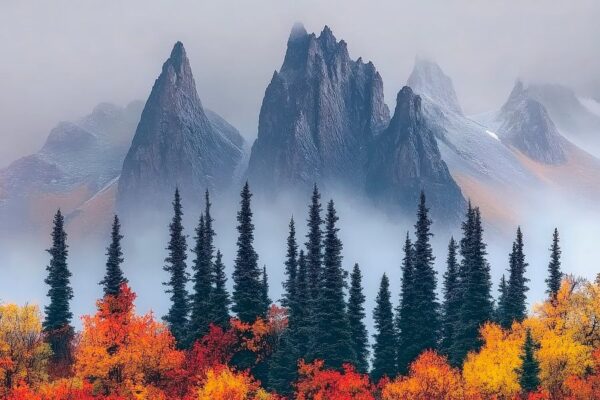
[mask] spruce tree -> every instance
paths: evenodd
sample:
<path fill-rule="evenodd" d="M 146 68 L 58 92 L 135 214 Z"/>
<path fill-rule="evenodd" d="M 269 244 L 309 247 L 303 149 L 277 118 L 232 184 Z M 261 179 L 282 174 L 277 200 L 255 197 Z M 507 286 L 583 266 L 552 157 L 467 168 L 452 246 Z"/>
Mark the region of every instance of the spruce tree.
<path fill-rule="evenodd" d="M 225 272 L 225 267 L 222 260 L 222 254 L 219 249 L 216 254 L 216 258 L 214 264 L 214 273 L 213 277 L 214 281 L 214 285 L 210 293 L 210 304 L 211 308 L 210 313 L 211 317 L 210 319 L 213 324 L 224 329 L 228 328 L 230 319 L 229 310 L 230 302 L 229 293 L 227 292 L 226 283 L 227 280 Z"/>
<path fill-rule="evenodd" d="M 103 286 L 104 295 L 116 295 L 118 294 L 123 283 L 127 283 L 127 279 L 124 277 L 121 265 L 124 260 L 121 245 L 121 240 L 123 237 L 120 233 L 120 222 L 118 217 L 116 214 L 114 217 L 111 233 L 111 241 L 106 254 L 108 257 L 106 264 L 106 271 L 105 276 L 99 284 Z"/>
<path fill-rule="evenodd" d="M 295 222 L 292 216 L 289 223 L 289 234 L 287 240 L 287 248 L 285 265 L 286 281 L 282 284 L 285 292 L 281 302 L 284 307 L 291 308 L 295 302 L 296 284 L 296 280 L 298 264 L 298 247 L 296 239 Z"/>
<path fill-rule="evenodd" d="M 486 245 L 483 240 L 483 231 L 480 212 L 478 208 L 471 206 L 470 201 L 466 217 L 462 225 L 463 235 L 460 244 L 460 251 L 462 259 L 459 271 L 459 293 L 461 304 L 461 310 L 455 334 L 455 339 L 451 350 L 450 359 L 463 361 L 469 351 L 477 349 L 481 346 L 481 340 L 479 336 L 479 329 L 487 321 L 491 320 L 494 312 L 491 294 L 491 285 L 490 268 L 486 258 Z"/>
<path fill-rule="evenodd" d="M 189 307 L 188 294 L 186 288 L 188 277 L 186 269 L 187 248 L 186 237 L 183 232 L 182 218 L 183 214 L 179 190 L 176 188 L 174 197 L 173 206 L 174 214 L 169 227 L 170 231 L 170 239 L 167 247 L 168 255 L 165 259 L 165 265 L 163 269 L 170 274 L 170 280 L 163 285 L 170 287 L 165 291 L 170 294 L 171 305 L 167 314 L 163 318 L 167 323 L 176 340 L 179 347 L 184 347 L 187 336 L 187 330 Z"/>
<path fill-rule="evenodd" d="M 298 358 L 307 359 L 310 342 L 310 335 L 313 333 L 312 318 L 310 306 L 310 294 L 307 261 L 305 255 L 304 250 L 300 250 L 298 258 L 298 270 L 296 280 L 296 306 L 292 308 L 292 314 L 290 314 L 290 321 L 293 340 L 297 357 L 294 363 L 295 368 Z"/>
<path fill-rule="evenodd" d="M 237 253 L 234 265 L 233 277 L 234 287 L 232 299 L 233 301 L 232 311 L 236 313 L 241 322 L 252 323 L 258 318 L 266 315 L 264 300 L 262 296 L 263 290 L 263 285 L 261 281 L 261 272 L 257 264 L 258 260 L 258 256 L 253 246 L 254 236 L 254 226 L 252 222 L 251 199 L 252 195 L 249 188 L 248 182 L 246 182 L 241 192 L 241 196 L 240 209 L 237 215 L 238 226 Z"/>
<path fill-rule="evenodd" d="M 552 300 L 554 299 L 560 288 L 562 277 L 563 275 L 561 271 L 561 263 L 560 259 L 561 255 L 561 251 L 559 243 L 559 234 L 557 228 L 554 229 L 552 244 L 550 248 L 551 255 L 550 256 L 550 261 L 548 267 L 548 277 L 546 281 L 548 287 L 546 292 Z"/>
<path fill-rule="evenodd" d="M 415 316 L 414 321 L 414 330 L 420 333 L 413 338 L 414 357 L 427 349 L 437 349 L 440 327 L 439 308 L 436 292 L 436 274 L 433 263 L 435 259 L 429 239 L 433 236 L 430 230 L 431 222 L 428 215 L 429 210 L 426 206 L 425 194 L 421 192 L 415 229 L 414 258 L 412 293 L 414 297 Z"/>
<path fill-rule="evenodd" d="M 459 281 L 458 272 L 459 268 L 457 258 L 458 245 L 452 236 L 448 246 L 447 265 L 447 269 L 444 275 L 444 285 L 443 290 L 444 298 L 442 324 L 442 339 L 440 345 L 442 352 L 449 356 L 454 338 L 455 327 L 458 323 L 461 305 L 458 290 Z M 458 365 L 459 360 L 449 360 L 454 366 Z"/>
<path fill-rule="evenodd" d="M 389 281 L 385 273 L 381 280 L 379 291 L 376 300 L 376 305 L 373 312 L 374 323 L 376 331 L 374 335 L 375 341 L 373 348 L 373 364 L 371 372 L 371 376 L 374 382 L 378 382 L 383 376 L 393 377 L 396 372 L 396 336 L 394 327 L 392 306 L 391 301 L 391 295 L 389 289 Z"/>
<path fill-rule="evenodd" d="M 265 264 L 263 267 L 261 278 L 262 276 L 261 287 L 261 298 L 263 303 L 263 307 L 264 311 L 269 309 L 271 304 L 271 300 L 269 296 L 269 289 L 268 278 L 266 266 Z M 264 317 L 268 316 L 267 315 L 267 311 L 265 311 Z"/>
<path fill-rule="evenodd" d="M 67 262 L 68 248 L 66 241 L 67 235 L 64 229 L 64 218 L 59 208 L 53 219 L 53 227 L 51 235 L 53 245 L 46 251 L 52 256 L 46 269 L 49 273 L 44 282 L 50 286 L 47 294 L 49 302 L 45 309 L 45 318 L 43 322 L 43 328 L 53 353 L 52 359 L 55 364 L 68 364 L 71 360 L 71 341 L 74 335 L 74 330 L 71 325 L 72 315 L 70 308 L 70 301 L 73 297 L 73 291 L 70 285 L 71 272 L 69 271 Z"/>
<path fill-rule="evenodd" d="M 195 255 L 192 266 L 193 273 L 192 277 L 193 285 L 193 291 L 191 297 L 191 313 L 189 323 L 189 340 L 188 345 L 192 345 L 197 340 L 201 338 L 208 332 L 212 317 L 211 312 L 211 300 L 213 280 L 213 266 L 208 254 L 207 247 L 207 241 L 206 222 L 204 214 L 202 213 L 195 231 L 195 245 L 192 251 Z"/>
<path fill-rule="evenodd" d="M 401 268 L 402 276 L 400 300 L 396 313 L 396 329 L 398 336 L 398 343 L 397 362 L 398 372 L 405 374 L 409 364 L 415 355 L 411 347 L 415 335 L 419 333 L 414 330 L 415 309 L 414 307 L 413 284 L 414 254 L 414 249 L 407 231 L 405 242 L 403 247 L 404 255 L 403 262 Z"/>
<path fill-rule="evenodd" d="M 342 259 L 342 244 L 338 236 L 339 230 L 336 225 L 338 220 L 333 200 L 328 203 L 325 224 L 323 267 L 318 299 L 318 307 L 313 308 L 314 313 L 315 333 L 313 337 L 311 354 L 313 359 L 322 359 L 327 367 L 338 368 L 345 362 L 355 363 L 356 356 L 353 350 L 344 294 L 344 272 L 341 265 Z"/>
<path fill-rule="evenodd" d="M 500 282 L 499 289 L 498 288 L 499 293 L 498 302 L 496 310 L 496 320 L 499 325 L 505 329 L 511 328 L 512 321 L 508 312 L 508 287 L 506 281 L 505 276 L 503 275 Z"/>
<path fill-rule="evenodd" d="M 519 372 L 519 382 L 522 392 L 526 394 L 537 390 L 540 384 L 539 374 L 540 372 L 540 366 L 538 361 L 535 356 L 535 351 L 536 345 L 532 338 L 530 329 L 527 329 L 525 339 L 520 357 L 522 362 Z"/>
<path fill-rule="evenodd" d="M 323 258 L 322 239 L 323 235 L 322 228 L 323 221 L 321 215 L 322 207 L 320 201 L 320 194 L 315 183 L 309 208 L 307 241 L 305 245 L 307 250 L 306 258 L 310 299 L 311 299 L 311 307 L 318 299 L 319 295 L 320 281 Z"/>
<path fill-rule="evenodd" d="M 354 352 L 356 355 L 356 367 L 359 372 L 366 373 L 368 369 L 368 358 L 369 352 L 368 333 L 364 321 L 365 315 L 365 311 L 364 307 L 365 299 L 362 286 L 362 276 L 359 265 L 355 264 L 352 272 L 350 276 L 351 281 L 350 285 L 347 312 L 348 310 L 348 318 L 353 346 Z"/>
<path fill-rule="evenodd" d="M 516 237 L 510 257 L 509 277 L 507 285 L 507 308 L 507 315 L 510 325 L 514 321 L 520 322 L 524 320 L 527 312 L 526 305 L 526 292 L 529 288 L 525 285 L 528 280 L 525 276 L 525 272 L 528 265 L 525 260 L 525 256 L 523 250 L 524 245 L 522 233 L 520 227 L 518 227 Z"/>

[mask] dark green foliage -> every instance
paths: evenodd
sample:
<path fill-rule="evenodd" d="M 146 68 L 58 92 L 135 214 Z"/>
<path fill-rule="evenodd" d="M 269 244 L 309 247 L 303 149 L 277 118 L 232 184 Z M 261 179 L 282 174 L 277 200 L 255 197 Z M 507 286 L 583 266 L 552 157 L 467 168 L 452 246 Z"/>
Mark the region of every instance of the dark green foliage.
<path fill-rule="evenodd" d="M 391 295 L 389 289 L 389 281 L 385 273 L 381 280 L 379 291 L 376 300 L 376 304 L 373 315 L 376 333 L 374 334 L 375 342 L 373 349 L 373 366 L 371 372 L 371 376 L 374 382 L 378 382 L 380 378 L 385 376 L 392 377 L 396 375 L 396 347 L 397 343 L 394 326 L 391 299 Z"/>
<path fill-rule="evenodd" d="M 120 233 L 120 223 L 117 215 L 114 216 L 111 234 L 111 241 L 106 254 L 108 257 L 106 264 L 106 273 L 104 279 L 99 284 L 103 286 L 104 295 L 117 295 L 122 284 L 127 283 L 127 280 L 124 276 L 120 265 L 124 262 L 121 246 L 121 240 L 123 237 Z"/>
<path fill-rule="evenodd" d="M 418 334 L 414 329 L 415 307 L 414 307 L 413 284 L 414 254 L 414 249 L 408 233 L 407 233 L 403 249 L 404 255 L 402 266 L 401 265 L 402 278 L 400 298 L 400 302 L 396 312 L 396 328 L 398 335 L 398 346 L 397 361 L 398 371 L 403 374 L 406 373 L 409 364 L 414 356 L 414 352 L 410 347 L 415 335 Z"/>
<path fill-rule="evenodd" d="M 309 209 L 307 241 L 305 245 L 307 250 L 306 258 L 310 299 L 314 302 L 318 301 L 319 293 L 321 272 L 323 259 L 322 240 L 323 233 L 321 226 L 323 222 L 321 215 L 321 211 L 320 194 L 315 183 Z"/>
<path fill-rule="evenodd" d="M 282 284 L 285 292 L 281 302 L 284 307 L 290 308 L 295 301 L 296 285 L 296 280 L 298 264 L 298 247 L 296 239 L 295 222 L 292 216 L 289 223 L 289 234 L 287 240 L 287 248 L 285 265 L 286 281 Z"/>
<path fill-rule="evenodd" d="M 536 345 L 532 338 L 530 329 L 527 329 L 521 356 L 522 364 L 519 370 L 519 381 L 521 389 L 524 393 L 528 393 L 536 391 L 540 384 L 539 374 L 540 372 L 540 366 L 538 361 L 535 356 Z"/>
<path fill-rule="evenodd" d="M 183 232 L 182 218 L 183 214 L 180 195 L 178 189 L 176 189 L 173 204 L 174 214 L 169 227 L 170 231 L 170 240 L 167 248 L 168 254 L 165 260 L 166 264 L 163 269 L 170 274 L 170 280 L 163 284 L 169 287 L 166 292 L 171 294 L 171 305 L 167 315 L 163 317 L 167 323 L 179 346 L 183 346 L 187 335 L 187 329 L 189 309 L 188 294 L 186 288 L 188 277 L 186 270 L 186 252 L 187 248 L 186 237 Z"/>
<path fill-rule="evenodd" d="M 257 264 L 258 256 L 253 246 L 254 236 L 254 226 L 252 222 L 251 199 L 251 193 L 247 181 L 242 190 L 241 195 L 240 209 L 237 215 L 238 226 L 237 253 L 234 265 L 233 278 L 234 283 L 233 300 L 233 305 L 232 309 L 237 315 L 242 322 L 253 323 L 257 317 L 262 317 L 266 315 L 266 311 L 263 296 L 263 284 L 260 279 L 261 272 Z"/>
<path fill-rule="evenodd" d="M 313 319 L 310 313 L 310 299 L 309 295 L 310 291 L 308 277 L 308 268 L 306 258 L 303 250 L 300 250 L 298 260 L 298 269 L 296 281 L 296 306 L 292 307 L 290 315 L 289 325 L 292 332 L 293 341 L 297 355 L 297 359 L 303 358 L 306 359 L 308 354 L 311 334 L 313 333 L 312 323 Z"/>
<path fill-rule="evenodd" d="M 211 321 L 211 305 L 210 301 L 212 293 L 213 269 L 212 260 L 210 260 L 206 246 L 206 221 L 203 213 L 201 214 L 198 225 L 195 231 L 195 245 L 192 251 L 195 255 L 192 266 L 193 273 L 192 277 L 193 285 L 193 291 L 191 297 L 191 312 L 189 324 L 189 333 L 190 335 L 188 345 L 192 345 L 194 341 L 198 340 L 208 332 Z"/>
<path fill-rule="evenodd" d="M 506 306 L 506 315 L 510 325 L 514 321 L 520 322 L 524 320 L 527 311 L 526 306 L 526 292 L 529 288 L 525 285 L 528 280 L 525 276 L 525 272 L 528 265 L 525 260 L 525 256 L 523 250 L 523 238 L 520 226 L 517 230 L 516 239 L 513 245 L 512 251 L 509 257 L 510 262 L 509 269 L 509 277 L 507 285 Z"/>
<path fill-rule="evenodd" d="M 505 329 L 510 328 L 512 321 L 507 311 L 508 307 L 508 287 L 504 275 L 503 275 L 500 282 L 499 289 L 498 288 L 499 293 L 498 302 L 496 310 L 496 319 L 497 323 Z"/>
<path fill-rule="evenodd" d="M 338 220 L 333 201 L 328 203 L 325 225 L 323 267 L 318 302 L 318 307 L 313 308 L 314 313 L 315 333 L 313 337 L 311 359 L 322 359 L 327 367 L 338 368 L 345 362 L 355 363 L 356 359 L 353 349 L 344 295 L 344 272 L 341 264 L 342 258 L 341 254 L 342 244 L 338 237 L 338 229 L 336 225 Z"/>
<path fill-rule="evenodd" d="M 364 307 L 365 299 L 362 286 L 362 275 L 358 264 L 355 264 L 350 277 L 351 281 L 350 285 L 347 312 L 354 352 L 356 355 L 356 367 L 359 372 L 366 373 L 368 369 L 368 360 L 369 352 L 368 333 L 364 321 L 365 315 L 365 311 Z"/>
<path fill-rule="evenodd" d="M 442 322 L 442 339 L 440 345 L 441 350 L 444 354 L 449 355 L 454 338 L 454 333 L 456 325 L 458 324 L 461 306 L 458 288 L 459 284 L 459 268 L 457 258 L 458 245 L 452 236 L 448 246 L 447 265 L 447 269 L 444 275 L 444 285 L 443 290 L 444 298 Z M 455 366 L 461 361 L 458 360 L 448 360 Z"/>
<path fill-rule="evenodd" d="M 59 208 L 53 219 L 53 227 L 51 235 L 53 245 L 47 251 L 51 256 L 50 262 L 46 269 L 49 273 L 44 282 L 50 286 L 47 295 L 50 303 L 45 307 L 45 318 L 43 322 L 43 328 L 47 335 L 47 339 L 53 351 L 53 362 L 58 363 L 69 362 L 71 357 L 70 344 L 75 332 L 71 326 L 72 314 L 70 307 L 70 301 L 73 297 L 73 291 L 70 285 L 71 273 L 67 266 L 68 248 L 66 241 L 67 235 L 64 229 L 64 218 Z"/>
<path fill-rule="evenodd" d="M 481 340 L 479 336 L 479 329 L 483 323 L 492 319 L 494 310 L 491 294 L 491 285 L 490 268 L 486 258 L 486 245 L 483 241 L 483 231 L 480 212 L 478 208 L 473 208 L 469 202 L 466 218 L 462 225 L 463 235 L 460 244 L 460 250 L 462 261 L 459 270 L 459 292 L 461 304 L 461 310 L 459 319 L 455 332 L 455 336 L 449 356 L 451 360 L 462 362 L 469 351 L 477 349 L 481 346 Z"/>
<path fill-rule="evenodd" d="M 555 298 L 556 295 L 560 288 L 562 277 L 563 275 L 561 271 L 561 263 L 560 259 L 561 255 L 561 251 L 559 243 L 559 234 L 556 228 L 554 230 L 552 244 L 550 248 L 551 255 L 550 260 L 548 267 L 548 277 L 546 281 L 548 287 L 546 292 L 550 298 Z"/>
<path fill-rule="evenodd" d="M 271 300 L 269 296 L 269 290 L 268 277 L 266 267 L 266 265 L 263 266 L 262 275 L 261 288 L 262 292 L 261 293 L 261 297 L 264 309 L 264 310 L 268 310 L 271 304 Z M 264 317 L 268 316 L 267 315 L 267 312 L 265 312 Z"/>
<path fill-rule="evenodd" d="M 211 309 L 210 313 L 211 317 L 210 319 L 213 324 L 224 328 L 228 328 L 230 319 L 229 310 L 230 302 L 229 293 L 227 292 L 226 283 L 227 280 L 225 272 L 225 266 L 222 261 L 222 255 L 220 251 L 217 251 L 214 266 L 214 285 L 211 290 L 210 301 Z"/>

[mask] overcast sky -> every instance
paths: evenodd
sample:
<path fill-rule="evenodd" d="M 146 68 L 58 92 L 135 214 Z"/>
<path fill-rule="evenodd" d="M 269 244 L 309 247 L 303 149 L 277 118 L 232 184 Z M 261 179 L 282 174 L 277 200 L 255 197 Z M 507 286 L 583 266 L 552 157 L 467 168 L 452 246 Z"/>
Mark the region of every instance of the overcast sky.
<path fill-rule="evenodd" d="M 219 112 L 250 139 L 255 137 L 259 110 L 264 92 L 274 70 L 280 68 L 289 31 L 295 21 L 303 21 L 308 31 L 320 32 L 324 24 L 329 25 L 338 39 L 347 40 L 351 57 L 373 61 L 383 78 L 388 105 L 408 77 L 416 54 L 436 60 L 453 79 L 462 105 L 469 114 L 497 108 L 508 94 L 515 78 L 562 83 L 571 86 L 583 95 L 600 94 L 600 52 L 598 47 L 600 7 L 599 1 L 551 1 L 547 0 L 511 1 L 318 1 L 255 0 L 251 1 L 88 1 L 31 1 L 1 0 L 0 6 L 0 167 L 39 148 L 50 130 L 58 121 L 75 119 L 88 113 L 98 102 L 107 101 L 123 105 L 134 99 L 145 99 L 175 41 L 181 40 L 187 49 L 200 96 L 205 106 Z"/>

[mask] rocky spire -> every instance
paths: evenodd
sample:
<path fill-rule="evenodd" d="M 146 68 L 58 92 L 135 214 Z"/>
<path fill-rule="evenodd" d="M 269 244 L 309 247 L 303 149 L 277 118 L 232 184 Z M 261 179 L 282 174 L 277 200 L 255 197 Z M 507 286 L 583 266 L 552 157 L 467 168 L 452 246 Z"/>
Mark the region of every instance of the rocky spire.
<path fill-rule="evenodd" d="M 147 101 L 130 148 L 124 162 L 118 190 L 118 207 L 122 208 L 143 202 L 163 208 L 169 204 L 169 199 L 176 184 L 181 189 L 182 197 L 197 200 L 206 189 L 218 191 L 224 189 L 231 183 L 235 168 L 242 158 L 241 140 L 234 139 L 214 128 L 204 110 L 197 92 L 189 61 L 182 43 L 178 41 L 174 46 L 169 58 L 163 65 L 161 74 L 155 82 L 151 93 Z"/>
<path fill-rule="evenodd" d="M 295 24 L 287 42 L 288 47 L 281 69 L 275 73 L 265 93 L 259 117 L 258 137 L 253 146 L 249 164 L 248 177 L 255 187 L 273 191 L 284 187 L 308 188 L 316 182 L 322 184 L 332 183 L 364 188 L 364 166 L 366 162 L 368 144 L 386 126 L 389 119 L 389 112 L 383 100 L 383 84 L 380 76 L 372 63 L 351 60 L 345 41 L 337 41 L 330 28 L 326 26 L 318 37 L 313 33 L 308 34 L 300 24 Z"/>
<path fill-rule="evenodd" d="M 408 210 L 416 209 L 421 189 L 427 196 L 433 219 L 446 222 L 458 220 L 465 207 L 465 201 L 459 188 L 451 176 L 445 163 L 442 159 L 433 133 L 427 125 L 421 107 L 421 98 L 413 92 L 410 87 L 406 86 L 398 93 L 394 115 L 387 129 L 377 137 L 372 150 L 368 166 L 367 183 L 367 191 L 375 200 Z"/>

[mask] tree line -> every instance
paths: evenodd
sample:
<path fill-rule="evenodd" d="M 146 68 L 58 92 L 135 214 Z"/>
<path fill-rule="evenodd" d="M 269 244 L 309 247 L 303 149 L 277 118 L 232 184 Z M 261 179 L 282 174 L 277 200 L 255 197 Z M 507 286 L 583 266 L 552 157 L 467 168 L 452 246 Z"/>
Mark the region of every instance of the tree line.
<path fill-rule="evenodd" d="M 339 237 L 338 218 L 333 199 L 323 207 L 319 190 L 315 184 L 308 208 L 307 231 L 303 247 L 299 242 L 293 217 L 289 220 L 289 232 L 286 243 L 284 294 L 280 302 L 285 309 L 287 326 L 277 340 L 269 357 L 260 360 L 250 351 L 237 353 L 232 362 L 239 369 L 248 369 L 268 388 L 283 394 L 290 394 L 298 377 L 298 361 L 312 362 L 321 359 L 325 368 L 340 369 L 347 363 L 354 365 L 359 373 L 370 373 L 372 381 L 407 373 L 410 364 L 425 351 L 434 350 L 446 356 L 452 366 L 460 367 L 469 352 L 478 350 L 483 344 L 479 329 L 490 320 L 506 328 L 526 318 L 527 268 L 522 231 L 518 228 L 509 258 L 507 274 L 500 280 L 498 302 L 494 302 L 480 210 L 469 202 L 462 226 L 462 236 L 458 241 L 450 237 L 442 283 L 442 298 L 438 300 L 437 289 L 438 281 L 431 242 L 433 235 L 425 194 L 421 192 L 413 235 L 407 232 L 404 240 L 400 282 L 392 283 L 398 285 L 400 296 L 394 308 L 388 277 L 383 273 L 373 312 L 375 327 L 373 347 L 369 346 L 361 268 L 356 263 L 348 277 L 342 266 L 343 245 Z M 233 267 L 233 291 L 229 294 L 222 254 L 214 245 L 215 232 L 209 192 L 205 192 L 205 207 L 199 218 L 191 246 L 192 260 L 188 262 L 188 245 L 182 222 L 183 209 L 179 190 L 175 190 L 164 269 L 170 278 L 164 284 L 170 299 L 170 308 L 163 318 L 180 349 L 190 349 L 209 332 L 212 326 L 228 329 L 232 316 L 247 324 L 267 318 L 271 302 L 266 269 L 258 266 L 258 255 L 254 247 L 254 229 L 250 187 L 247 182 L 242 189 L 237 221 L 237 250 Z M 72 362 L 71 345 L 74 335 L 70 306 L 73 296 L 68 265 L 68 249 L 63 216 L 59 209 L 53 219 L 51 258 L 47 269 L 48 299 L 43 326 L 55 365 L 67 367 Z M 121 267 L 124 259 L 121 243 L 123 238 L 119 218 L 114 216 L 104 278 L 100 281 L 105 295 L 117 295 L 127 280 Z M 554 229 L 546 282 L 549 300 L 556 296 L 562 280 L 559 235 Z M 534 390 L 537 386 L 537 363 L 533 351 L 535 344 L 529 334 L 524 343 L 522 386 Z M 191 293 L 186 289 L 191 280 Z"/>

